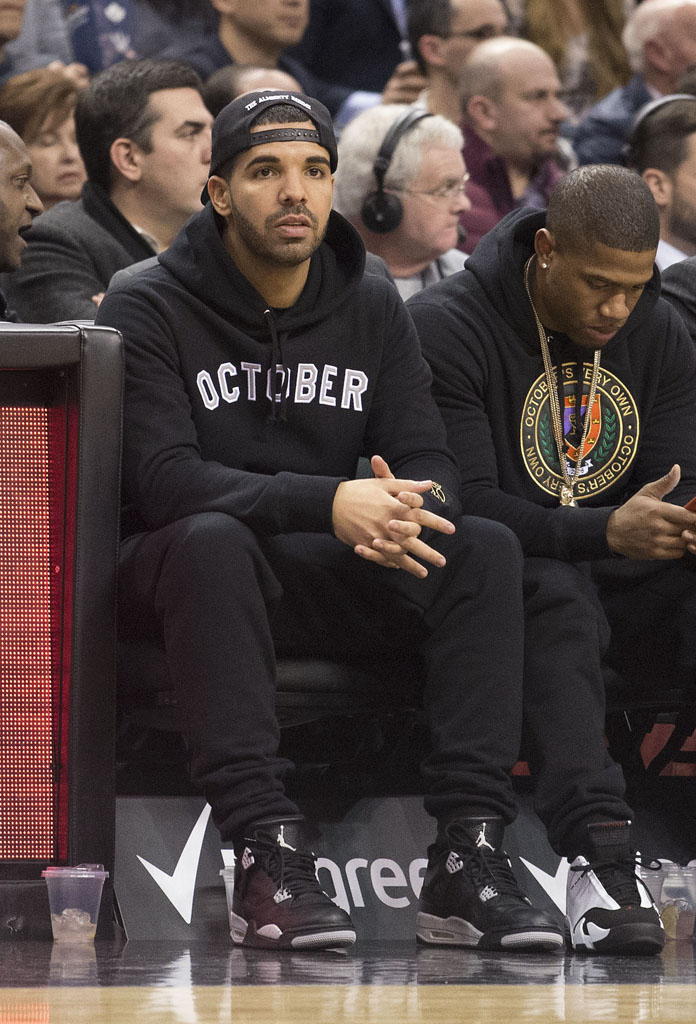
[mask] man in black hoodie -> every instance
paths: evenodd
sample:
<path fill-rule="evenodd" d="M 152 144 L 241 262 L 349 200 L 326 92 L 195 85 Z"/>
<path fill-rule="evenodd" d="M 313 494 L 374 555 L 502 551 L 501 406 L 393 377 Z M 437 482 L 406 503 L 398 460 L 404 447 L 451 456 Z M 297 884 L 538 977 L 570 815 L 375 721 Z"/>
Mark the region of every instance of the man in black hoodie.
<path fill-rule="evenodd" d="M 434 392 L 461 468 L 463 511 L 504 523 L 517 534 L 525 555 L 525 725 L 536 782 L 536 805 L 556 851 L 570 860 L 567 915 L 573 946 L 607 952 L 653 952 L 662 946 L 660 927 L 643 885 L 636 880 L 622 770 L 608 758 L 604 742 L 603 656 L 629 678 L 673 676 L 681 684 L 695 680 L 696 515 L 681 507 L 696 494 L 696 356 L 680 319 L 659 296 L 659 274 L 653 265 L 660 225 L 650 191 L 637 175 L 614 166 L 590 166 L 574 172 L 556 186 L 547 213 L 514 212 L 484 238 L 462 272 L 408 302 L 434 375 Z"/>
<path fill-rule="evenodd" d="M 522 634 L 521 559 L 518 542 L 505 526 L 459 515 L 459 481 L 413 327 L 393 285 L 364 271 L 365 250 L 355 230 L 331 209 L 336 143 L 327 109 L 308 97 L 257 91 L 226 106 L 214 122 L 209 200 L 154 266 L 105 297 L 97 321 L 122 330 L 127 350 L 123 473 L 127 502 L 120 582 L 123 633 L 157 620 L 189 731 L 193 776 L 203 787 L 223 838 L 233 841 L 237 857 L 232 935 L 237 943 L 276 948 L 312 948 L 353 942 L 352 922 L 319 888 L 299 809 L 284 793 L 275 704 L 275 648 L 360 659 L 424 656 L 425 704 L 434 743 L 423 767 L 427 808 L 440 826 L 424 885 L 418 932 L 423 941 L 494 948 L 556 949 L 563 937 L 552 917 L 533 909 L 519 889 L 501 848 L 503 825 L 515 812 L 508 776 L 518 754 L 509 746 L 509 734 L 520 731 Z M 357 459 L 371 455 L 374 478 L 353 480 Z M 496 747 L 505 735 L 505 756 Z"/>

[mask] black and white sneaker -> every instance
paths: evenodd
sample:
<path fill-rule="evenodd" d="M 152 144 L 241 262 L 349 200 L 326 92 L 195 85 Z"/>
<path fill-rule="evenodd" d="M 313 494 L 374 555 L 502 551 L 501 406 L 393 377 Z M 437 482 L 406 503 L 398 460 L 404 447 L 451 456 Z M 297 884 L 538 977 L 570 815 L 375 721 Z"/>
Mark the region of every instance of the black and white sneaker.
<path fill-rule="evenodd" d="M 563 944 L 563 931 L 550 914 L 534 908 L 517 883 L 508 859 L 502 848 L 504 824 L 500 817 L 470 817 L 459 819 L 448 826 L 429 850 L 429 860 L 424 882 L 417 921 L 417 937 L 420 942 L 438 945 L 449 945 L 490 950 L 552 951 Z"/>
<path fill-rule="evenodd" d="M 339 947 L 355 943 L 356 934 L 350 917 L 323 892 L 317 879 L 314 854 L 304 849 L 302 818 L 262 820 L 252 827 L 236 857 L 233 908 L 230 918 L 232 941 L 237 944 L 262 948 L 302 950 Z"/>
<path fill-rule="evenodd" d="M 568 876 L 566 915 L 569 943 L 577 951 L 617 954 L 650 955 L 660 952 L 664 945 L 664 930 L 658 911 L 647 887 L 636 871 L 636 858 L 630 843 L 630 821 L 599 823 L 588 826 L 587 857 L 580 855 L 572 861 Z"/>

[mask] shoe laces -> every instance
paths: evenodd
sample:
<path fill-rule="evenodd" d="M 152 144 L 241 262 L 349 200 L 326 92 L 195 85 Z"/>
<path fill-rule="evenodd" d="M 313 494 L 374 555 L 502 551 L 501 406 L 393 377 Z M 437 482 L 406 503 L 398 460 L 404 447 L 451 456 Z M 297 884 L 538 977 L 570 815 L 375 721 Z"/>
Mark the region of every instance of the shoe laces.
<path fill-rule="evenodd" d="M 661 865 L 655 861 L 643 862 L 633 853 L 626 857 L 611 859 L 597 859 L 583 865 L 571 865 L 570 870 L 586 875 L 590 872 L 594 872 L 608 893 L 620 906 L 625 907 L 631 906 L 641 902 L 639 883 L 644 884 L 636 874 L 635 865 L 640 863 L 643 868 L 651 870 L 661 870 Z"/>
<path fill-rule="evenodd" d="M 448 841 L 453 849 L 462 860 L 465 868 L 478 890 L 493 882 L 500 896 L 509 896 L 529 902 L 526 896 L 519 887 L 506 854 L 501 850 L 487 850 L 475 846 L 466 832 L 461 835 L 454 834 L 450 827 Z"/>
<path fill-rule="evenodd" d="M 273 839 L 258 838 L 254 840 L 254 856 L 256 861 L 271 878 L 279 890 L 286 889 L 295 897 L 310 893 L 315 893 L 321 889 L 316 874 L 314 854 L 289 850 L 279 844 Z"/>

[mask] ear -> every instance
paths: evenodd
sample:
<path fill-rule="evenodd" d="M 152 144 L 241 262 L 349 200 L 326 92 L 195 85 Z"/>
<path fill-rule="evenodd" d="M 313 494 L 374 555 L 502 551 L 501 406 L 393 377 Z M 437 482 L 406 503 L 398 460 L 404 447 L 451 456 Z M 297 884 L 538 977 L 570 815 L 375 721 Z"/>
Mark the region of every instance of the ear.
<path fill-rule="evenodd" d="M 656 168 L 647 168 L 642 174 L 643 180 L 647 183 L 650 188 L 656 203 L 659 209 L 663 210 L 671 204 L 673 195 L 673 184 L 669 175 L 662 171 Z"/>
<path fill-rule="evenodd" d="M 212 6 L 218 13 L 227 14 L 233 11 L 236 6 L 235 0 L 211 0 Z"/>
<path fill-rule="evenodd" d="M 535 251 L 540 265 L 546 264 L 548 266 L 552 259 L 556 246 L 555 237 L 545 228 L 540 228 L 535 235 Z"/>
<path fill-rule="evenodd" d="M 474 127 L 486 132 L 494 130 L 498 125 L 498 109 L 496 103 L 488 97 L 481 95 L 474 95 L 469 100 L 463 112 L 466 117 L 470 120 Z"/>
<path fill-rule="evenodd" d="M 228 183 L 221 177 L 213 174 L 208 180 L 208 193 L 213 207 L 218 214 L 224 217 L 228 217 L 231 212 L 231 198 Z"/>
<path fill-rule="evenodd" d="M 674 60 L 674 54 L 658 39 L 649 39 L 644 43 L 643 50 L 644 62 L 648 67 L 652 67 L 663 73 L 669 74 L 673 74 Z"/>
<path fill-rule="evenodd" d="M 141 153 L 140 148 L 130 139 L 121 136 L 112 142 L 109 153 L 112 163 L 121 176 L 134 183 L 140 180 L 142 171 L 140 159 Z"/>
<path fill-rule="evenodd" d="M 444 57 L 442 51 L 442 45 L 445 40 L 438 36 L 426 34 L 420 37 L 417 42 L 417 46 L 420 55 L 426 65 L 441 66 L 444 64 Z"/>

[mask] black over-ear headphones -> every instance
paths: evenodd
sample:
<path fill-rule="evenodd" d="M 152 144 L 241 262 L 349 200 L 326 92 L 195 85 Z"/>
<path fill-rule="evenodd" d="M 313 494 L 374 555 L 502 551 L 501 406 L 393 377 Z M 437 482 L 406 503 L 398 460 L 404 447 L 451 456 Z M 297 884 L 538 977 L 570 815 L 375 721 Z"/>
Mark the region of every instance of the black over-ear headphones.
<path fill-rule="evenodd" d="M 399 141 L 415 124 L 432 114 L 425 110 L 417 108 L 408 111 L 392 124 L 384 139 L 373 164 L 373 173 L 377 183 L 377 189 L 366 196 L 361 209 L 362 221 L 368 229 L 375 233 L 383 234 L 395 230 L 401 222 L 403 213 L 402 204 L 398 196 L 384 192 L 384 180 Z"/>
<path fill-rule="evenodd" d="M 673 93 L 663 95 L 648 102 L 638 110 L 633 119 L 627 140 L 622 149 L 624 164 L 631 169 L 635 169 L 638 159 L 638 132 L 645 121 L 655 112 L 675 102 L 684 100 L 691 101 L 696 101 L 696 95 L 689 93 Z"/>

